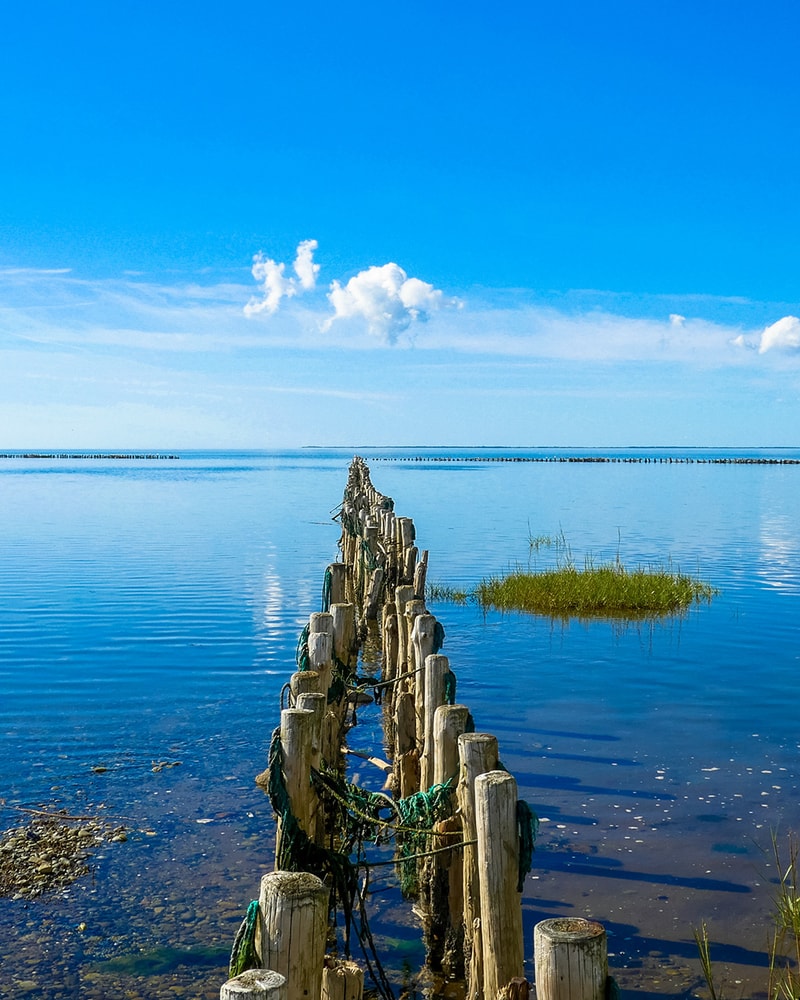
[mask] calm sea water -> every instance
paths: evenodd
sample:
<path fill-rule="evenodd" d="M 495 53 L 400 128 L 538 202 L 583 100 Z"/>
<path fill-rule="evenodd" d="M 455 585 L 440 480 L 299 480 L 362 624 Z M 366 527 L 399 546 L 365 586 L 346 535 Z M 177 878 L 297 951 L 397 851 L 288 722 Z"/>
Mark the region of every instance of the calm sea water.
<path fill-rule="evenodd" d="M 599 919 L 609 930 L 610 965 L 626 993 L 687 996 L 699 987 L 699 968 L 691 930 L 705 919 L 728 996 L 763 993 L 775 871 L 770 865 L 773 832 L 781 845 L 800 827 L 800 740 L 795 705 L 800 663 L 800 465 L 486 462 L 491 451 L 366 452 L 375 485 L 416 523 L 418 544 L 430 550 L 430 582 L 464 586 L 517 565 L 540 568 L 559 558 L 553 548 L 531 549 L 530 537 L 564 535 L 575 561 L 620 559 L 627 565 L 672 563 L 720 588 L 711 604 L 659 623 L 555 622 L 530 615 L 484 615 L 472 605 L 432 604 L 447 633 L 444 649 L 458 678 L 458 700 L 470 706 L 479 729 L 498 735 L 503 761 L 542 820 L 535 864 L 523 894 L 527 954 L 536 920 L 570 913 Z M 268 801 L 252 780 L 262 768 L 301 626 L 319 606 L 323 570 L 337 555 L 338 526 L 330 519 L 342 496 L 351 452 L 310 450 L 293 453 L 182 453 L 176 461 L 5 458 L 0 463 L 0 821 L 3 829 L 22 821 L 18 807 L 107 815 L 130 827 L 129 840 L 100 852 L 94 874 L 55 897 L 0 901 L 0 996 L 217 996 L 235 929 L 273 859 L 273 827 Z M 373 928 L 396 981 L 413 979 L 422 957 L 413 918 L 388 880 L 375 886 Z M 351 739 L 357 745 L 380 747 L 377 713 L 365 712 Z M 710 456 L 713 452 L 636 452 L 615 457 Z M 377 781 L 364 769 L 356 780 Z"/>

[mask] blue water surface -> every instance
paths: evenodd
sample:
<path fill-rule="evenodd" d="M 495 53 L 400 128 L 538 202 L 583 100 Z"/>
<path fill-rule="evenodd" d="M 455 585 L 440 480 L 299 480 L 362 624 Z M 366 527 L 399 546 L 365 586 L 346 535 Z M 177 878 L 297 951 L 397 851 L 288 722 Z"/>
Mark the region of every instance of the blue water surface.
<path fill-rule="evenodd" d="M 800 464 L 711 464 L 716 458 L 798 459 L 800 452 L 629 451 L 603 453 L 442 449 L 364 450 L 375 483 L 416 526 L 418 544 L 430 552 L 429 582 L 467 588 L 516 566 L 543 569 L 566 555 L 541 539 L 559 537 L 576 563 L 620 560 L 626 565 L 670 565 L 705 579 L 720 591 L 710 604 L 659 622 L 554 621 L 536 616 L 485 614 L 472 604 L 431 603 L 446 632 L 445 651 L 479 729 L 497 735 L 504 763 L 542 820 L 535 865 L 523 895 L 528 962 L 533 924 L 547 915 L 588 915 L 608 926 L 611 963 L 625 991 L 690 995 L 699 975 L 691 929 L 705 919 L 734 994 L 749 995 L 765 988 L 764 961 L 772 902 L 771 839 L 800 829 L 796 696 L 800 651 Z M 96 874 L 52 900 L 0 900 L 0 993 L 25 996 L 102 996 L 112 979 L 123 996 L 124 974 L 106 961 L 155 949 L 159 940 L 210 958 L 191 995 L 217 997 L 226 949 L 263 872 L 272 869 L 274 828 L 267 800 L 254 783 L 279 714 L 281 688 L 292 672 L 298 632 L 319 605 L 323 571 L 337 556 L 338 524 L 331 519 L 341 499 L 352 451 L 308 450 L 279 453 L 181 453 L 176 459 L 3 458 L 0 471 L 0 824 L 12 827 L 33 808 L 122 817 L 132 834 L 98 858 Z M 384 898 L 376 886 L 375 928 L 400 979 L 418 959 L 413 915 L 401 912 L 387 882 Z M 381 745 L 377 713 L 366 712 L 352 738 L 356 745 Z M 603 456 L 616 462 L 489 461 Z"/>

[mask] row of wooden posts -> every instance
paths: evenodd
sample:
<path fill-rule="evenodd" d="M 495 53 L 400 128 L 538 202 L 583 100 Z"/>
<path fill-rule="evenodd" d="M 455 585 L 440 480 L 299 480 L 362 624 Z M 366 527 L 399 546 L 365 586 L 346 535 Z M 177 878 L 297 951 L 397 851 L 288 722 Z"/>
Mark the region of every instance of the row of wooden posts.
<path fill-rule="evenodd" d="M 366 463 L 356 456 L 350 466 L 341 509 L 341 561 L 326 568 L 322 612 L 312 614 L 299 649 L 298 668 L 288 683 L 289 707 L 280 711 L 280 774 L 290 805 L 291 824 L 279 819 L 276 841 L 276 870 L 262 877 L 258 904 L 257 967 L 233 977 L 219 991 L 222 1000 L 361 1000 L 365 974 L 357 963 L 328 955 L 330 889 L 319 872 L 284 870 L 295 822 L 310 843 L 321 845 L 335 841 L 323 799 L 309 778 L 323 765 L 343 772 L 348 726 L 367 685 L 378 694 L 382 705 L 385 755 L 368 758 L 386 773 L 386 787 L 398 801 L 409 802 L 416 795 L 455 788 L 452 809 L 426 832 L 427 849 L 415 857 L 416 910 L 421 916 L 429 966 L 466 981 L 466 1000 L 527 1000 L 531 987 L 525 979 L 520 860 L 533 825 L 530 811 L 518 800 L 516 779 L 501 766 L 496 737 L 476 731 L 468 706 L 454 703 L 454 675 L 447 657 L 440 652 L 445 630 L 424 605 L 428 552 L 417 549 L 413 520 L 395 515 L 392 501 L 374 489 Z M 604 1000 L 607 975 L 605 933 L 599 924 L 579 919 L 540 921 L 534 932 L 537 1000 Z M 359 651 L 367 637 L 380 648 L 380 676 L 360 685 L 356 680 Z M 255 779 L 273 790 L 270 771 Z"/>

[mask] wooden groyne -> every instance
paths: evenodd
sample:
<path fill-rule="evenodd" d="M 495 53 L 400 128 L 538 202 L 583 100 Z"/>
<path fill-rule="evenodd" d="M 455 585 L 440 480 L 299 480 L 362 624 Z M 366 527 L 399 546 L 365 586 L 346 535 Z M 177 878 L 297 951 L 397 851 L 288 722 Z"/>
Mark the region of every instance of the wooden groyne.
<path fill-rule="evenodd" d="M 230 978 L 221 988 L 220 997 L 281 1000 L 360 1000 L 366 975 L 384 1000 L 393 1000 L 394 992 L 369 929 L 370 880 L 374 872 L 393 868 L 401 891 L 419 917 L 429 973 L 464 982 L 467 1000 L 527 999 L 531 988 L 525 977 L 521 894 L 532 860 L 537 819 L 528 804 L 518 798 L 516 779 L 501 766 L 497 738 L 478 730 L 468 706 L 456 702 L 455 672 L 443 650 L 445 630 L 424 604 L 428 551 L 419 549 L 412 519 L 396 515 L 393 501 L 373 488 L 367 463 L 357 457 L 352 461 L 339 512 L 341 560 L 325 569 L 321 611 L 311 614 L 298 642 L 296 667 L 283 690 L 279 724 L 273 732 L 266 770 L 255 779 L 267 791 L 277 823 L 274 871 L 262 878 L 258 898 L 251 902 L 231 954 Z M 566 946 L 569 961 L 592 974 L 575 975 L 570 1000 L 599 1000 L 595 981 L 606 978 L 605 952 L 597 948 L 598 924 L 587 934 L 581 920 L 579 932 L 550 935 L 561 951 L 544 961 L 555 984 Z M 375 764 L 375 791 L 349 780 L 347 767 L 354 757 L 346 738 L 364 704 L 373 701 L 380 708 L 385 746 L 357 756 Z M 566 994 L 542 988 L 538 1000 L 567 1000 Z M 591 941 L 591 961 L 581 963 L 585 940 Z M 362 961 L 353 961 L 352 948 L 358 944 Z"/>
<path fill-rule="evenodd" d="M 716 465 L 752 465 L 771 466 L 800 465 L 800 458 L 756 456 L 641 456 L 568 455 L 555 453 L 547 455 L 448 455 L 380 456 L 373 460 L 379 462 L 434 463 L 554 463 L 593 464 Z"/>

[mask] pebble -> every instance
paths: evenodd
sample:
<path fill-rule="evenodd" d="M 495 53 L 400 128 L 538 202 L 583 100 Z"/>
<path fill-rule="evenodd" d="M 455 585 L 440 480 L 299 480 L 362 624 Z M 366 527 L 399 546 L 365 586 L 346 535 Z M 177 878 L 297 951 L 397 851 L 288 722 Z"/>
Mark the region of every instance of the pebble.
<path fill-rule="evenodd" d="M 107 841 L 123 842 L 127 839 L 124 827 L 114 826 L 99 819 L 76 820 L 63 813 L 35 814 L 22 825 L 5 831 L 0 836 L 0 897 L 7 896 L 13 899 L 34 898 L 44 893 L 61 890 L 89 871 L 88 861 L 93 849 Z"/>

